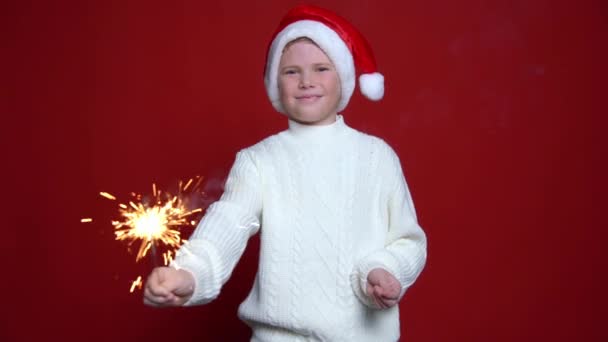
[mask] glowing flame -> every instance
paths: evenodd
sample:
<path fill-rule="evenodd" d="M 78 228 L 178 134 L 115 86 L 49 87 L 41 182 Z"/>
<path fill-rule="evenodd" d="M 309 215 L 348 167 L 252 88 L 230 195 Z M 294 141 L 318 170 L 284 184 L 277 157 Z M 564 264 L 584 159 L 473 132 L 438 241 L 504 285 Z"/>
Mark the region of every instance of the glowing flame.
<path fill-rule="evenodd" d="M 121 221 L 115 221 L 111 223 L 116 228 L 115 235 L 117 240 L 124 240 L 132 242 L 138 240 L 142 241 L 135 260 L 137 261 L 146 256 L 147 251 L 151 248 L 153 244 L 160 242 L 171 248 L 178 248 L 181 243 L 180 231 L 171 227 L 187 226 L 192 223 L 185 218 L 196 212 L 202 211 L 202 209 L 188 210 L 185 206 L 182 200 L 178 197 L 174 197 L 165 203 L 161 203 L 151 207 L 148 207 L 141 203 L 129 202 L 130 206 L 126 208 L 120 207 L 119 211 L 124 219 Z"/>
<path fill-rule="evenodd" d="M 132 198 L 127 204 L 119 203 L 117 208 L 121 218 L 110 223 L 114 226 L 115 240 L 126 241 L 130 245 L 137 241 L 141 241 L 136 257 L 136 263 L 152 251 L 152 258 L 155 259 L 156 248 L 163 246 L 166 250 L 162 255 L 164 265 L 168 265 L 172 260 L 176 250 L 186 241 L 181 239 L 180 228 L 188 226 L 195 226 L 197 221 L 190 216 L 202 212 L 202 208 L 189 209 L 190 201 L 194 193 L 199 192 L 204 195 L 199 189 L 203 178 L 197 175 L 196 179 L 190 179 L 185 185 L 180 181 L 177 195 L 172 195 L 168 192 L 157 189 L 156 184 L 152 184 L 152 198 L 148 201 L 143 200 L 143 195 L 130 192 Z M 131 284 L 130 293 L 137 288 L 141 289 L 142 283 L 141 275 Z M 117 200 L 116 197 L 106 192 L 100 192 L 99 195 L 110 200 Z M 92 222 L 92 218 L 82 218 L 81 222 Z"/>

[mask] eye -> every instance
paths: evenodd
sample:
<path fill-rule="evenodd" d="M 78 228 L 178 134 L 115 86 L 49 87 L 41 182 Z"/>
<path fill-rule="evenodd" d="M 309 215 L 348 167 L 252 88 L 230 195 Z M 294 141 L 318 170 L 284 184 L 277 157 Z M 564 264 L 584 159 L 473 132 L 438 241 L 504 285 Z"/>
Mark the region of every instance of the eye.
<path fill-rule="evenodd" d="M 317 69 L 317 71 L 322 72 L 331 70 L 329 69 L 331 68 L 324 66 L 319 66 Z"/>
<path fill-rule="evenodd" d="M 293 75 L 297 73 L 297 70 L 293 69 L 287 69 L 283 71 L 283 74 L 286 75 Z"/>

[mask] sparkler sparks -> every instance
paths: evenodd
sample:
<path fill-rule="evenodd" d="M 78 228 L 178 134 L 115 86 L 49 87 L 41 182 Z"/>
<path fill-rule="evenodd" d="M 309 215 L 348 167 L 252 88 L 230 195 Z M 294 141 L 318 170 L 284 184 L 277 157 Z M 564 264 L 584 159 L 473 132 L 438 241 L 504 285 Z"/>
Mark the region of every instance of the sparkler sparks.
<path fill-rule="evenodd" d="M 142 276 L 141 275 L 134 281 L 133 281 L 130 289 L 130 293 L 133 293 L 135 289 L 136 288 L 141 289 L 143 284 L 142 280 Z"/>
<path fill-rule="evenodd" d="M 201 207 L 196 208 L 195 197 L 205 195 L 200 189 L 202 177 L 198 176 L 190 179 L 185 185 L 179 180 L 177 195 L 172 195 L 168 192 L 157 189 L 156 184 L 152 183 L 152 197 L 147 199 L 140 194 L 131 192 L 131 200 L 125 203 L 118 203 L 120 219 L 112 221 L 116 240 L 127 242 L 130 247 L 134 242 L 141 241 L 136 257 L 137 263 L 151 251 L 151 258 L 156 259 L 156 249 L 162 247 L 166 250 L 162 254 L 164 265 L 168 265 L 172 260 L 176 250 L 185 242 L 181 238 L 181 228 L 196 225 L 197 221 L 193 216 L 203 211 Z M 131 284 L 130 293 L 137 288 L 141 289 L 142 284 L 141 275 Z M 114 202 L 118 198 L 107 192 L 100 192 L 99 195 Z M 83 218 L 80 222 L 92 222 L 91 218 Z"/>
<path fill-rule="evenodd" d="M 106 192 L 100 192 L 100 195 L 111 200 L 117 200 L 115 199 L 117 198 L 112 195 Z"/>
<path fill-rule="evenodd" d="M 156 205 L 149 207 L 141 203 L 129 202 L 130 207 L 125 208 L 121 206 L 119 211 L 124 219 L 121 221 L 113 221 L 112 224 L 116 229 L 115 234 L 117 240 L 124 240 L 131 241 L 142 240 L 136 259 L 136 262 L 145 257 L 147 252 L 155 243 L 160 242 L 171 248 L 176 248 L 180 246 L 181 242 L 180 231 L 174 228 L 181 226 L 186 226 L 192 223 L 186 218 L 195 213 L 202 212 L 201 208 L 194 209 L 189 211 L 180 197 L 175 196 L 165 202 L 159 200 Z"/>

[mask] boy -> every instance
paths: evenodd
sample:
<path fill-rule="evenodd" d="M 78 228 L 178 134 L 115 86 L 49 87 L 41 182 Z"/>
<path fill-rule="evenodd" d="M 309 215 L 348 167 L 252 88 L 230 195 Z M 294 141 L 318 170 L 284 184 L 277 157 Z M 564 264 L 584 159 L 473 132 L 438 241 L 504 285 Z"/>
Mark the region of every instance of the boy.
<path fill-rule="evenodd" d="M 383 97 L 383 76 L 375 72 L 375 63 L 368 44 L 347 21 L 326 10 L 310 6 L 298 6 L 290 11 L 280 24 L 269 49 L 265 75 L 265 85 L 273 107 L 289 117 L 289 129 L 266 139 L 238 153 L 220 200 L 209 207 L 205 216 L 187 243 L 180 250 L 171 266 L 154 269 L 146 283 L 144 302 L 154 306 L 169 306 L 203 304 L 216 298 L 240 257 L 250 236 L 261 230 L 259 269 L 251 292 L 239 308 L 239 315 L 253 330 L 252 341 L 398 341 L 399 334 L 398 302 L 420 273 L 426 261 L 426 236 L 416 221 L 414 209 L 398 158 L 391 148 L 381 140 L 348 127 L 339 113 L 345 108 L 355 87 L 355 64 L 363 74 L 359 79 L 362 92 L 373 101 Z"/>

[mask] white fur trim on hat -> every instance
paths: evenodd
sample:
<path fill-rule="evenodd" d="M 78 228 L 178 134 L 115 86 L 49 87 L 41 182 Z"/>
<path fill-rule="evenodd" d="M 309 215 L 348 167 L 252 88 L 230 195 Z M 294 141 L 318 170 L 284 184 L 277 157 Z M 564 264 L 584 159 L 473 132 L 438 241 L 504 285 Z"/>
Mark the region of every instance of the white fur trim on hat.
<path fill-rule="evenodd" d="M 337 110 L 339 112 L 345 108 L 349 101 L 353 93 L 355 86 L 355 70 L 353 57 L 350 51 L 344 42 L 337 33 L 325 25 L 317 21 L 309 20 L 299 20 L 285 27 L 282 31 L 278 33 L 273 41 L 269 50 L 265 78 L 265 84 L 267 93 L 274 108 L 281 113 L 286 114 L 280 100 L 280 95 L 278 87 L 278 71 L 281 57 L 284 47 L 290 42 L 298 38 L 307 37 L 313 41 L 325 52 L 336 68 L 341 84 L 341 98 Z"/>
<path fill-rule="evenodd" d="M 383 98 L 384 92 L 384 77 L 382 74 L 375 72 L 376 73 L 364 74 L 359 75 L 359 85 L 361 93 L 366 96 L 369 100 L 377 101 Z"/>

